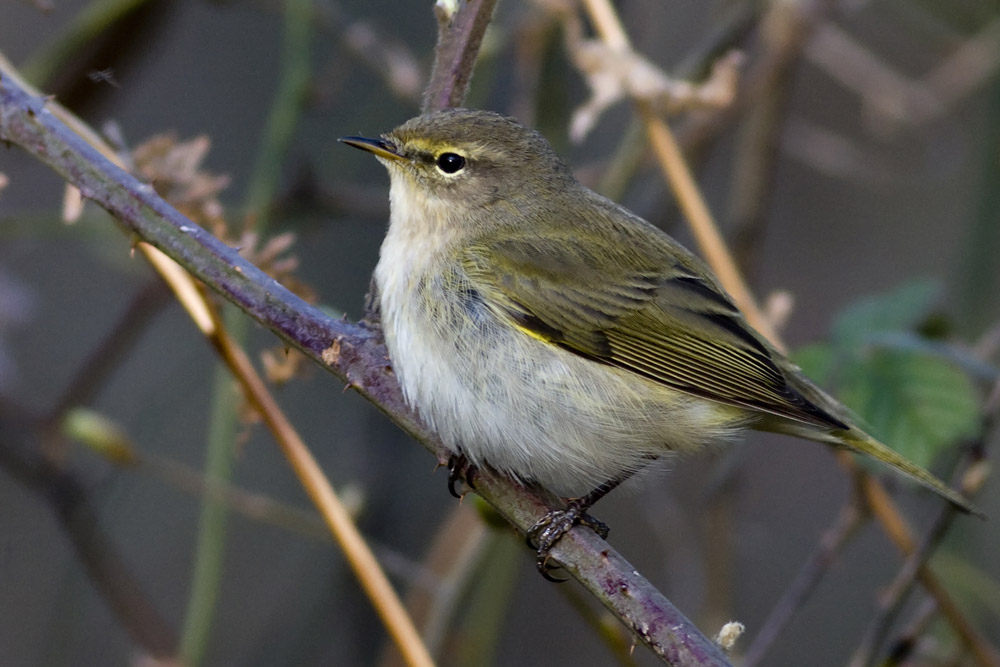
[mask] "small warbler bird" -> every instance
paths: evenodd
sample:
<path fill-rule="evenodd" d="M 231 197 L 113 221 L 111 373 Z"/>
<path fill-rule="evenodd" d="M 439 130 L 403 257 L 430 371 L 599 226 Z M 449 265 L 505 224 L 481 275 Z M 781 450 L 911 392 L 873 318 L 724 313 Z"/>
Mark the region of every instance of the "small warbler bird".
<path fill-rule="evenodd" d="M 452 109 L 416 117 L 379 138 L 343 137 L 341 142 L 373 153 L 390 172 L 391 218 L 375 272 L 382 326 L 390 358 L 406 399 L 452 451 L 462 453 L 473 466 L 489 466 L 522 481 L 536 482 L 571 500 L 566 509 L 553 511 L 533 529 L 541 568 L 551 546 L 603 495 L 650 462 L 673 452 L 690 452 L 749 428 L 785 433 L 865 454 L 916 480 L 967 513 L 975 511 L 965 499 L 932 475 L 856 427 L 847 409 L 820 389 L 748 324 L 705 264 L 661 230 L 579 183 L 543 137 L 512 119 L 487 111 Z"/>

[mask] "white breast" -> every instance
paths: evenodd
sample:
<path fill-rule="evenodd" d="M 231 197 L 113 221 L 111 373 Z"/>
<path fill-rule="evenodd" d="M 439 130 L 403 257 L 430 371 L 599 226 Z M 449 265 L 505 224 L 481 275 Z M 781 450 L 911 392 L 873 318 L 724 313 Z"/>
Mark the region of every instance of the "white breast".
<path fill-rule="evenodd" d="M 470 295 L 469 285 L 455 285 L 463 274 L 440 229 L 428 228 L 425 217 L 438 202 L 419 201 L 407 208 L 399 207 L 396 178 L 393 182 L 393 217 L 375 273 L 387 346 L 405 397 L 451 450 L 461 449 L 474 465 L 487 465 L 521 479 L 537 481 L 563 495 L 581 495 L 607 481 L 639 469 L 671 450 L 689 450 L 724 436 L 739 422 L 740 414 L 714 403 L 673 391 L 628 372 L 594 362 L 527 335 Z"/>

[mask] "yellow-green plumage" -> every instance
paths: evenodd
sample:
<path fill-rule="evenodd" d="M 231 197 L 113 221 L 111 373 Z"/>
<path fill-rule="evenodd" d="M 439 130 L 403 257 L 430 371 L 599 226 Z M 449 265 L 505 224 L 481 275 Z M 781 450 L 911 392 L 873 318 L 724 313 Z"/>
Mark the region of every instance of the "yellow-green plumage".
<path fill-rule="evenodd" d="M 535 480 L 564 495 L 580 495 L 609 480 L 617 480 L 671 451 L 688 451 L 725 438 L 744 427 L 782 432 L 862 452 L 913 478 L 967 512 L 968 502 L 931 475 L 858 429 L 845 408 L 806 379 L 799 370 L 749 326 L 704 264 L 662 231 L 578 183 L 542 137 L 509 118 L 483 111 L 449 110 L 416 118 L 379 139 L 345 138 L 346 143 L 374 152 L 391 173 L 391 221 L 376 272 L 382 319 L 391 359 L 406 397 L 452 448 L 460 448 L 474 464 L 491 466 L 522 479 Z"/>

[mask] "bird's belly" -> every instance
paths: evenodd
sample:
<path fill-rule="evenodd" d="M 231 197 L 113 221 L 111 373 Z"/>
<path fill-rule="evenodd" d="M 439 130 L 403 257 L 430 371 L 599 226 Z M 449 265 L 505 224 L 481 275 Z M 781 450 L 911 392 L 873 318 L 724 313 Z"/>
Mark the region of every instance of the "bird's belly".
<path fill-rule="evenodd" d="M 460 448 L 473 464 L 489 466 L 521 479 L 535 481 L 565 496 L 582 495 L 604 482 L 637 470 L 670 451 L 688 451 L 727 435 L 742 417 L 737 410 L 676 391 L 624 370 L 587 359 L 518 330 L 468 293 L 435 292 L 424 280 L 422 296 L 382 293 L 382 314 L 389 354 L 407 400 L 454 451 Z"/>

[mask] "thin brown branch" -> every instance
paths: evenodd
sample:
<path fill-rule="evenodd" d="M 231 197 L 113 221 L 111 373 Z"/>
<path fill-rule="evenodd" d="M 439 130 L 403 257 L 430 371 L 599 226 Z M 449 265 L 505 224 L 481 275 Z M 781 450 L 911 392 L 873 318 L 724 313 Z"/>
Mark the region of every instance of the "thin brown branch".
<path fill-rule="evenodd" d="M 413 103 L 419 100 L 421 92 L 421 82 L 424 75 L 416 57 L 405 44 L 378 32 L 376 26 L 367 21 L 359 20 L 346 25 L 339 36 L 347 50 L 359 60 L 370 68 L 371 72 L 383 79 L 389 91 L 402 100 Z"/>
<path fill-rule="evenodd" d="M 807 52 L 808 59 L 844 86 L 858 95 L 864 104 L 884 118 L 912 125 L 924 125 L 937 120 L 954 109 L 955 105 L 991 80 L 1000 65 L 1000 20 L 993 20 L 964 42 L 951 54 L 943 59 L 924 77 L 909 77 L 843 30 L 829 24 L 816 35 Z"/>
<path fill-rule="evenodd" d="M 740 273 L 720 234 L 705 200 L 669 127 L 654 111 L 647 101 L 636 99 L 635 103 L 639 115 L 645 125 L 650 144 L 665 176 L 675 194 L 703 255 L 733 299 L 752 325 L 775 345 L 781 349 L 781 341 L 761 311 Z M 631 48 L 628 37 L 609 0 L 586 0 L 585 5 L 597 32 L 608 47 L 623 50 Z"/>
<path fill-rule="evenodd" d="M 410 666 L 429 667 L 435 664 L 373 553 L 366 543 L 317 462 L 275 400 L 245 353 L 219 324 L 216 318 L 214 332 L 206 333 L 222 359 L 240 383 L 248 399 L 261 416 L 313 502 L 318 508 L 360 583 L 407 662 Z"/>
<path fill-rule="evenodd" d="M 891 625 L 897 617 L 906 598 L 916 585 L 920 570 L 927 567 L 927 562 L 951 525 L 950 508 L 946 508 L 938 517 L 918 548 L 914 549 L 898 572 L 892 583 L 879 597 L 879 611 L 870 623 L 865 635 L 848 664 L 852 667 L 863 667 L 872 663 L 876 653 L 883 644 Z M 995 664 L 991 661 L 985 665 Z"/>
<path fill-rule="evenodd" d="M 937 97 L 940 108 L 944 111 L 952 109 L 961 101 L 992 80 L 1000 67 L 1000 19 L 994 19 L 977 33 L 962 43 L 954 52 L 944 59 L 924 77 L 922 84 Z M 937 120 L 937 116 L 917 119 L 925 123 Z"/>
<path fill-rule="evenodd" d="M 686 162 L 679 146 L 667 124 L 640 101 L 636 105 L 645 124 L 651 144 L 662 170 L 668 179 L 703 254 L 706 260 L 751 325 L 779 349 L 785 349 L 772 325 L 764 316 L 751 292 L 742 277 L 732 256 L 729 252 L 715 222 Z"/>
<path fill-rule="evenodd" d="M 147 452 L 135 451 L 135 464 L 139 472 L 152 476 L 171 488 L 198 498 L 208 498 L 215 502 L 223 503 L 231 510 L 249 521 L 276 527 L 289 533 L 328 543 L 332 543 L 332 537 L 319 515 L 314 511 L 277 500 L 263 493 L 254 492 L 234 484 L 206 477 L 202 470 L 188 466 L 174 459 L 153 455 Z"/>
<path fill-rule="evenodd" d="M 769 51 L 765 58 L 752 69 L 744 85 L 745 93 L 737 97 L 737 107 L 752 103 L 770 88 L 769 82 L 778 77 L 800 58 L 810 38 L 832 8 L 831 0 L 815 0 L 810 3 L 777 6 L 771 20 L 772 30 L 781 31 L 775 36 L 778 47 Z M 860 491 L 880 526 L 905 556 L 912 550 L 915 539 L 897 507 L 879 481 L 860 468 L 849 453 L 837 452 L 838 461 L 849 471 L 861 479 Z M 923 568 L 920 575 L 922 582 L 941 607 L 943 615 L 966 644 L 982 644 L 971 626 L 947 595 L 946 591 L 929 568 Z M 715 113 L 717 123 L 736 110 L 724 110 Z M 980 653 L 988 653 L 990 648 L 980 648 Z"/>
<path fill-rule="evenodd" d="M 768 82 L 799 61 L 804 49 L 817 26 L 821 25 L 835 4 L 832 0 L 812 0 L 795 3 L 773 4 L 769 29 L 778 32 L 771 37 L 775 42 L 775 46 L 751 63 L 741 81 L 733 104 L 711 112 L 689 117 L 679 124 L 678 138 L 686 156 L 701 154 L 709 144 L 741 117 L 748 107 L 757 103 L 770 87 Z"/>
<path fill-rule="evenodd" d="M 921 644 L 920 640 L 928 631 L 930 625 L 938 616 L 939 609 L 935 600 L 929 597 L 925 597 L 914 614 L 912 619 L 901 633 L 888 644 L 886 651 L 887 657 L 880 667 L 895 667 L 911 664 L 911 658 L 917 658 L 914 663 L 919 662 L 919 656 L 914 655 L 915 651 Z M 951 661 L 943 660 L 943 664 L 959 664 L 957 657 Z M 955 651 L 965 652 L 965 647 L 960 644 L 955 647 Z"/>
<path fill-rule="evenodd" d="M 679 145 L 668 127 L 643 100 L 635 100 L 638 113 L 645 123 L 651 143 L 666 177 L 675 192 L 707 261 L 747 317 L 748 321 L 780 349 L 784 347 L 769 322 L 763 317 L 722 239 L 687 165 Z M 785 37 L 788 41 L 786 47 L 774 49 L 772 67 L 765 71 L 770 77 L 781 71 L 775 64 L 784 65 L 797 58 L 807 40 L 830 7 L 830 0 L 817 0 L 800 5 L 784 19 L 791 22 Z M 862 491 L 875 516 L 888 534 L 907 538 L 912 552 L 912 538 L 903 518 L 880 482 L 869 474 L 859 470 L 847 452 L 838 452 L 838 457 L 848 470 L 857 471 L 863 478 Z M 630 48 L 628 38 L 609 0 L 584 0 L 596 30 L 609 46 L 625 49 Z M 927 567 L 919 570 L 932 584 L 922 579 L 961 638 L 974 650 L 982 650 L 984 646 L 972 628 L 954 606 L 943 587 L 937 584 Z M 951 609 L 955 614 L 949 615 L 944 609 Z M 722 111 L 720 115 L 733 112 Z"/>
<path fill-rule="evenodd" d="M 879 612 L 871 622 L 865 635 L 848 664 L 852 667 L 862 667 L 872 663 L 876 653 L 882 645 L 891 625 L 897 616 L 907 596 L 912 590 L 919 579 L 923 580 L 928 569 L 927 562 L 951 526 L 954 510 L 949 507 L 943 509 L 918 547 L 912 544 L 908 557 L 887 590 L 880 597 Z M 972 651 L 980 665 L 987 667 L 998 664 L 1000 659 L 972 628 L 967 627 L 968 636 L 962 636 L 963 641 Z M 943 589 L 937 597 L 947 605 L 954 604 Z"/>
<path fill-rule="evenodd" d="M 418 633 L 378 562 L 316 461 L 269 391 L 242 348 L 228 333 L 218 313 L 204 297 L 187 272 L 160 251 L 145 243 L 139 243 L 139 249 L 171 287 L 202 333 L 213 346 L 242 388 L 249 402 L 258 412 L 326 523 L 371 602 L 409 665 L 420 667 L 431 667 L 433 662 Z"/>
<path fill-rule="evenodd" d="M 451 15 L 444 7 L 450 3 L 440 1 L 435 7 L 439 28 L 434 64 L 430 80 L 424 94 L 422 109 L 424 113 L 460 106 L 465 98 L 483 37 L 489 24 L 496 4 L 496 0 L 455 0 L 459 8 Z"/>

